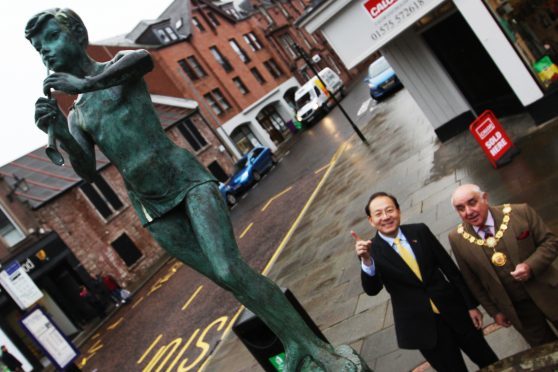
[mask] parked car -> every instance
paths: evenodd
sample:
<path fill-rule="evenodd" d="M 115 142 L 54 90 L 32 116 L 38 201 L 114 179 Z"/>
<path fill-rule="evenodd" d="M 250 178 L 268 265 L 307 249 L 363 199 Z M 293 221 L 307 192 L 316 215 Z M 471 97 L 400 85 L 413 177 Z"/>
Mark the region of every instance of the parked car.
<path fill-rule="evenodd" d="M 309 80 L 295 92 L 296 118 L 302 124 L 309 127 L 329 111 L 328 102 L 330 98 L 327 92 L 327 89 L 334 94 L 339 94 L 344 95 L 344 89 L 343 82 L 337 74 L 331 69 L 326 67 L 318 73 L 320 77 L 327 87 L 324 87 L 316 76 L 313 77 Z"/>
<path fill-rule="evenodd" d="M 221 193 L 229 205 L 234 205 L 237 201 L 237 197 L 260 180 L 263 174 L 271 169 L 273 165 L 277 163 L 277 159 L 270 149 L 266 147 L 255 147 L 235 163 L 235 172 L 226 183 L 220 184 L 219 188 Z"/>
<path fill-rule="evenodd" d="M 371 97 L 376 100 L 380 100 L 391 93 L 393 93 L 402 88 L 402 85 L 394 70 L 389 64 L 386 59 L 382 56 L 370 64 L 368 71 L 368 75 L 365 80 L 369 87 Z"/>

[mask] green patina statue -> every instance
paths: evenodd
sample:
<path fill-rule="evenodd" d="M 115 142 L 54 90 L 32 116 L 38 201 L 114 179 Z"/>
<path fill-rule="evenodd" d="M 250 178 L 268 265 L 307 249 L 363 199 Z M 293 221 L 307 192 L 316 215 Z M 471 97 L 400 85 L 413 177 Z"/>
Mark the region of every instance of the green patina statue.
<path fill-rule="evenodd" d="M 46 67 L 54 72 L 44 80 L 43 89 L 47 97 L 39 98 L 35 108 L 35 119 L 38 127 L 60 142 L 66 152 L 75 171 L 86 181 L 94 182 L 96 175 L 94 144 L 98 146 L 122 175 L 132 203 L 142 223 L 165 250 L 233 294 L 242 303 L 264 321 L 283 343 L 286 353 L 286 371 L 310 370 L 315 371 L 360 371 L 369 369 L 350 348 L 343 346 L 335 349 L 315 336 L 275 284 L 249 267 L 239 254 L 227 208 L 219 192 L 216 180 L 190 153 L 174 144 L 163 131 L 152 104 L 143 76 L 153 69 L 153 61 L 146 50 L 120 51 L 112 60 L 102 63 L 95 61 L 87 54 L 88 36 L 86 28 L 77 14 L 70 10 L 56 8 L 39 13 L 30 19 L 25 30 L 26 37 L 41 56 Z M 79 95 L 67 119 L 59 109 L 56 100 L 50 98 L 51 89 Z"/>

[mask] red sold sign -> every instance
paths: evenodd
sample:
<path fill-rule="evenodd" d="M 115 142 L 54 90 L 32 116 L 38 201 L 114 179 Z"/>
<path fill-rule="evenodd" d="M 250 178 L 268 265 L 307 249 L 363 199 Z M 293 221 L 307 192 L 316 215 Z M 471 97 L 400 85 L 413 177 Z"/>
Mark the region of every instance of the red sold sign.
<path fill-rule="evenodd" d="M 505 132 L 502 126 L 491 110 L 485 110 L 468 128 L 482 148 L 492 165 L 496 168 L 511 161 L 511 157 L 518 153 L 517 149 L 513 144 Z"/>
<path fill-rule="evenodd" d="M 399 0 L 369 0 L 364 3 L 364 6 L 369 14 L 375 19 L 376 18 L 385 11 L 397 2 Z"/>

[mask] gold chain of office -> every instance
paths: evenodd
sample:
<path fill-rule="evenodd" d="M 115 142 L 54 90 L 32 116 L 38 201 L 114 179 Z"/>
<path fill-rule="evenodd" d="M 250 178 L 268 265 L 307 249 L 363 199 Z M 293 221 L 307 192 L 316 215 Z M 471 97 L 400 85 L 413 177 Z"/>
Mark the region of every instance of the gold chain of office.
<path fill-rule="evenodd" d="M 506 254 L 496 251 L 496 247 L 500 239 L 503 237 L 504 233 L 508 228 L 508 224 L 510 220 L 510 214 L 512 209 L 510 204 L 504 204 L 502 211 L 504 215 L 502 222 L 498 230 L 495 235 L 484 239 L 477 238 L 466 232 L 462 223 L 458 225 L 457 231 L 463 238 L 471 243 L 480 246 L 484 246 L 488 248 L 493 250 L 493 254 L 491 258 L 492 263 L 496 266 L 504 266 L 507 260 Z"/>

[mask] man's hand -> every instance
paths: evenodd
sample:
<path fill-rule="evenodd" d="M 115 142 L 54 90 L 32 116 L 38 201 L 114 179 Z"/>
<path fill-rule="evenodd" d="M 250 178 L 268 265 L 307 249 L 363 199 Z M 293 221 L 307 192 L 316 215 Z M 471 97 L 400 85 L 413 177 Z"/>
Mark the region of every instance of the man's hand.
<path fill-rule="evenodd" d="M 43 85 L 43 90 L 45 95 L 48 95 L 51 89 L 52 89 L 64 92 L 68 94 L 77 94 L 82 93 L 88 91 L 88 87 L 89 81 L 87 77 L 81 78 L 75 76 L 67 73 L 53 73 L 44 80 Z"/>
<path fill-rule="evenodd" d="M 372 240 L 364 240 L 360 238 L 356 232 L 351 231 L 351 235 L 355 240 L 355 248 L 357 256 L 361 259 L 366 266 L 371 266 L 373 262 L 369 252 L 372 244 Z"/>
<path fill-rule="evenodd" d="M 483 316 L 481 312 L 476 308 L 469 310 L 469 315 L 476 329 L 481 329 L 483 325 Z"/>
<path fill-rule="evenodd" d="M 494 317 L 495 322 L 499 325 L 503 327 L 507 328 L 511 326 L 511 323 L 503 313 L 497 313 Z"/>
<path fill-rule="evenodd" d="M 520 263 L 516 266 L 515 270 L 510 273 L 515 280 L 523 282 L 529 280 L 531 277 L 532 273 L 530 268 L 528 264 L 524 263 Z"/>

